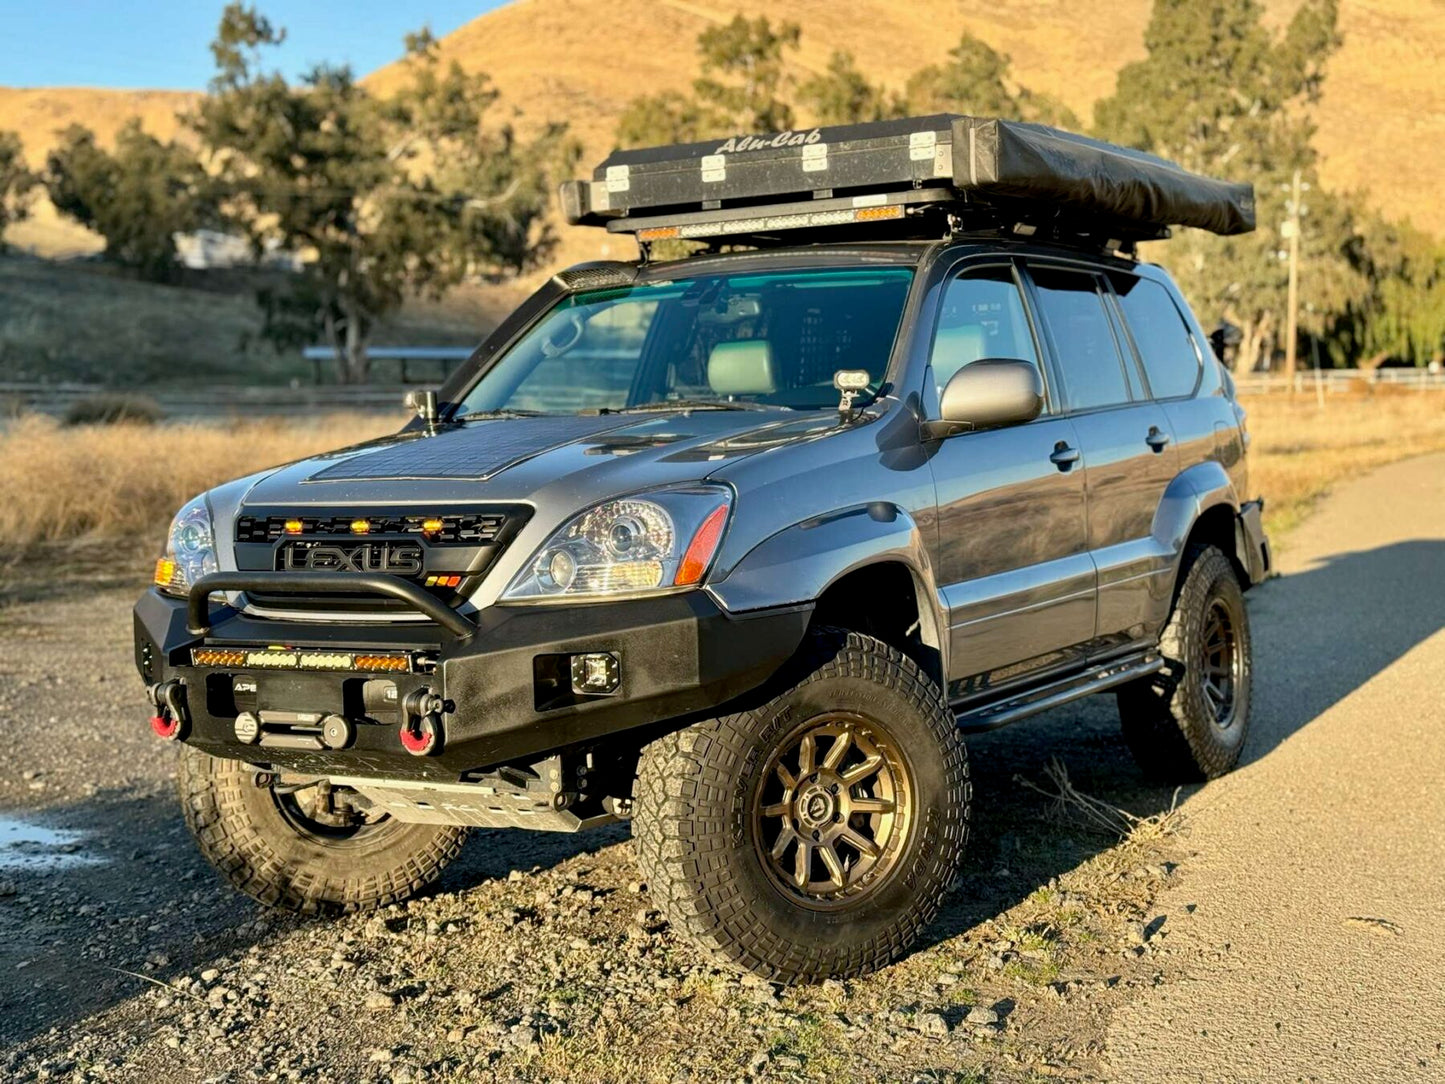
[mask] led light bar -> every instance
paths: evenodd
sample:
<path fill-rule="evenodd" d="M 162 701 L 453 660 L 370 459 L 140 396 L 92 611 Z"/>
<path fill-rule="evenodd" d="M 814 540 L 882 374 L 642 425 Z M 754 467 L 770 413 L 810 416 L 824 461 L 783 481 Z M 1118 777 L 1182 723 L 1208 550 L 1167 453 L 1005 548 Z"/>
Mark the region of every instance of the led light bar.
<path fill-rule="evenodd" d="M 637 231 L 638 240 L 647 242 L 659 240 L 704 238 L 725 235 L 753 234 L 800 228 L 818 228 L 856 223 L 903 219 L 906 209 L 900 204 L 742 218 L 723 221 L 644 228 Z"/>
<path fill-rule="evenodd" d="M 193 648 L 191 654 L 192 665 L 200 667 L 249 670 L 356 671 L 398 673 L 412 672 L 412 660 L 409 654 L 361 653 L 271 647 L 267 648 Z"/>

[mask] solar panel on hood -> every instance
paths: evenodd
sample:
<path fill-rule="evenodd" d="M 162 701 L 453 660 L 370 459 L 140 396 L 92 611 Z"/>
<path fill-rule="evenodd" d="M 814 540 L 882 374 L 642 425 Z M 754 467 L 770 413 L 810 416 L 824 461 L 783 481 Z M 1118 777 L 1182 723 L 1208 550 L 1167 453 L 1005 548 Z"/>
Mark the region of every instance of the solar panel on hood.
<path fill-rule="evenodd" d="M 484 480 L 517 463 L 548 450 L 611 429 L 635 423 L 638 419 L 603 416 L 561 416 L 488 420 L 471 423 L 464 428 L 398 443 L 348 458 L 309 477 L 310 481 L 462 478 Z"/>

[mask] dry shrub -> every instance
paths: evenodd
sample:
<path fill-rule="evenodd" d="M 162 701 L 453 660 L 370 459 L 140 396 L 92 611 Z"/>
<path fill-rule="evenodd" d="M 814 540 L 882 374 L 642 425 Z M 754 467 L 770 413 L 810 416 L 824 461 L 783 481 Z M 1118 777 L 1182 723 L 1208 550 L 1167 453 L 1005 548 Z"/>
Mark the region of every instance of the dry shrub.
<path fill-rule="evenodd" d="M 1179 788 L 1175 789 L 1170 805 L 1167 809 L 1148 817 L 1141 817 L 1077 790 L 1070 779 L 1065 765 L 1061 759 L 1052 757 L 1045 768 L 1045 782 L 1042 786 L 1018 774 L 1014 778 L 1015 782 L 1050 799 L 1050 815 L 1061 821 L 1074 821 L 1090 828 L 1136 842 L 1160 838 L 1177 832 L 1181 827 L 1182 815 L 1178 809 Z"/>
<path fill-rule="evenodd" d="M 49 417 L 27 416 L 0 429 L 0 540 L 13 554 L 40 543 L 102 538 L 129 541 L 157 549 L 171 516 L 188 498 L 229 479 L 375 436 L 395 428 L 395 419 L 363 416 L 332 416 L 301 420 L 260 420 L 226 424 L 124 425 L 65 428 Z"/>
<path fill-rule="evenodd" d="M 164 411 L 154 399 L 146 396 L 124 393 L 104 393 L 80 399 L 71 404 L 64 414 L 62 420 L 64 425 L 112 425 L 119 424 L 152 425 L 164 419 Z"/>

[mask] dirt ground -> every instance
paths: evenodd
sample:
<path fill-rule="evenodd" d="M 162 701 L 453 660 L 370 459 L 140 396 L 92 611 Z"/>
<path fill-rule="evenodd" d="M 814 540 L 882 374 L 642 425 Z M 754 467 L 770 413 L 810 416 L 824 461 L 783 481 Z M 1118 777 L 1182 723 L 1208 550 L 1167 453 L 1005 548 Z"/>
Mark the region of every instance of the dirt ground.
<path fill-rule="evenodd" d="M 1182 792 L 1180 813 L 1127 838 L 1092 828 L 1023 781 L 1050 788 L 1045 769 L 1058 756 L 1078 790 L 1142 817 L 1166 813 L 1174 793 L 1144 782 L 1120 741 L 1112 699 L 1097 698 L 972 741 L 977 817 L 966 868 L 940 918 L 910 958 L 868 979 L 786 991 L 719 972 L 671 936 L 638 880 L 625 827 L 568 837 L 478 831 L 434 893 L 375 915 L 320 922 L 267 913 L 223 886 L 190 845 L 173 794 L 174 750 L 152 738 L 129 654 L 130 586 L 77 587 L 0 610 L 0 1080 L 100 1081 L 779 1080 L 1438 1079 L 1445 1066 L 1438 986 L 1442 758 L 1436 741 L 1445 653 L 1439 556 L 1445 549 L 1445 458 L 1394 466 L 1333 496 L 1287 551 L 1289 574 L 1251 593 L 1257 653 L 1256 721 L 1243 770 L 1223 782 Z M 1331 1061 L 1332 1039 L 1350 1052 Z"/>

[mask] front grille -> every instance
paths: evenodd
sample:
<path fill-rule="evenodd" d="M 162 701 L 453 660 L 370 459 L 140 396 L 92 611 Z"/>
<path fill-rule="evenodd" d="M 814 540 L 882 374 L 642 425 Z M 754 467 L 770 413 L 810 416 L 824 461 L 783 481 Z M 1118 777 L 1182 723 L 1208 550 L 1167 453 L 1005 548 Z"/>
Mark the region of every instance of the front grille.
<path fill-rule="evenodd" d="M 431 512 L 396 507 L 359 510 L 332 507 L 290 512 L 276 508 L 250 508 L 235 521 L 236 557 L 240 570 L 337 572 L 358 571 L 390 573 L 413 583 L 454 607 L 471 594 L 532 512 L 527 506 L 491 505 L 459 511 Z M 405 603 L 380 596 L 354 593 L 305 596 L 249 591 L 246 597 L 263 609 L 327 614 L 410 613 Z"/>
<path fill-rule="evenodd" d="M 477 513 L 430 515 L 378 515 L 366 513 L 349 514 L 241 516 L 236 520 L 236 542 L 270 542 L 289 537 L 355 535 L 354 525 L 361 519 L 367 523 L 366 534 L 416 535 L 425 537 L 431 543 L 445 545 L 474 545 L 495 542 L 506 528 L 509 517 L 504 513 Z M 428 520 L 440 521 L 440 529 L 432 532 L 425 529 Z M 301 525 L 299 530 L 287 531 L 287 523 Z"/>

